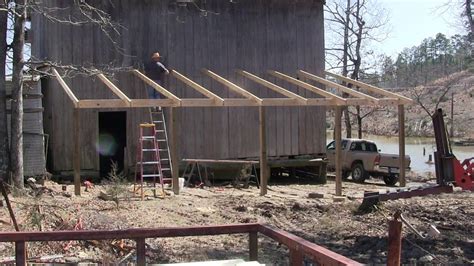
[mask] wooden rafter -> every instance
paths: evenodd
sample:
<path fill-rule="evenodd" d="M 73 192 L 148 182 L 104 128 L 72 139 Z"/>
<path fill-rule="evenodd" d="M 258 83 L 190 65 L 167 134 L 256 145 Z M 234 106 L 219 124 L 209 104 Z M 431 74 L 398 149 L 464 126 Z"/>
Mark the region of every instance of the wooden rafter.
<path fill-rule="evenodd" d="M 247 72 L 243 70 L 238 70 L 237 72 L 245 77 L 270 89 L 276 92 L 295 100 L 300 103 L 304 105 L 306 104 L 308 99 L 305 98 L 301 96 L 283 88 L 266 80 L 259 77 L 251 73 Z"/>
<path fill-rule="evenodd" d="M 260 105 L 262 104 L 263 100 L 255 95 L 246 90 L 231 82 L 227 80 L 207 69 L 203 69 L 202 72 L 227 87 L 231 90 L 241 95 L 246 98 L 251 100 Z M 224 100 L 227 101 L 227 99 Z"/>
<path fill-rule="evenodd" d="M 409 98 L 396 93 L 391 92 L 359 81 L 355 80 L 336 74 L 326 71 L 325 70 L 325 74 L 332 77 L 346 82 L 367 90 L 373 93 L 393 98 L 397 98 L 402 104 L 412 104 L 413 100 Z"/>
<path fill-rule="evenodd" d="M 334 88 L 342 92 L 344 92 L 355 97 L 361 98 L 365 99 L 374 104 L 378 104 L 378 99 L 369 95 L 363 93 L 347 87 L 331 81 L 322 78 L 315 75 L 302 70 L 298 70 L 298 75 L 299 75 L 308 79 L 313 80 L 315 81 Z"/>
<path fill-rule="evenodd" d="M 97 75 L 102 82 L 117 96 L 125 103 L 129 106 L 131 106 L 131 99 L 126 95 L 108 79 L 103 74 L 99 74 Z"/>
<path fill-rule="evenodd" d="M 181 74 L 175 70 L 171 70 L 171 74 L 181 81 L 197 91 L 201 93 L 210 99 L 211 99 L 218 105 L 224 106 L 224 99 L 215 94 L 207 89 L 188 78 Z"/>
<path fill-rule="evenodd" d="M 169 99 L 170 99 L 178 103 L 179 103 L 181 99 L 161 86 L 149 78 L 138 70 L 134 69 L 132 72 L 139 78 L 159 92 Z"/>
<path fill-rule="evenodd" d="M 270 74 L 281 79 L 285 80 L 298 86 L 302 87 L 319 95 L 324 97 L 329 100 L 333 100 L 336 105 L 346 105 L 347 101 L 345 99 L 334 94 L 321 89 L 317 87 L 294 78 L 279 72 L 275 71 L 269 71 Z"/>
<path fill-rule="evenodd" d="M 59 83 L 62 88 L 68 96 L 72 102 L 75 108 L 77 108 L 79 103 L 79 101 L 78 99 L 69 87 L 62 78 L 55 68 L 52 68 L 53 75 L 54 75 L 56 79 Z"/>

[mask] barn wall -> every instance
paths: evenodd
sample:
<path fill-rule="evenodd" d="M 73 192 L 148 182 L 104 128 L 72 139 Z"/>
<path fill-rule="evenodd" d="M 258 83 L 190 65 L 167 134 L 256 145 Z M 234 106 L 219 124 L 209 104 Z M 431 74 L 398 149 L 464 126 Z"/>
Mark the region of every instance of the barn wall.
<path fill-rule="evenodd" d="M 266 74 L 266 70 L 273 69 L 294 75 L 297 68 L 320 74 L 324 68 L 323 6 L 321 2 L 316 0 L 289 1 L 277 0 L 239 0 L 235 5 L 227 1 L 207 0 L 207 9 L 219 15 L 209 13 L 205 17 L 193 7 L 180 15 L 170 7 L 168 1 L 144 0 L 113 0 L 113 6 L 107 1 L 100 7 L 110 12 L 113 18 L 124 27 L 115 41 L 122 50 L 118 50 L 102 32 L 92 26 L 71 26 L 48 22 L 37 15 L 33 18 L 34 36 L 33 55 L 66 64 L 102 66 L 106 65 L 138 67 L 154 51 L 159 51 L 164 57 L 164 62 L 170 67 L 186 75 L 222 97 L 239 97 L 200 73 L 200 68 L 208 68 L 262 97 L 282 97 L 271 91 L 241 77 L 235 73 L 235 69 L 244 69 L 259 75 L 284 87 L 307 97 L 317 97 L 309 92 L 273 78 Z M 183 108 L 180 112 L 180 158 L 245 158 L 258 156 L 258 108 Z M 320 153 L 324 151 L 325 141 L 325 107 L 267 107 L 267 122 L 268 156 L 285 156 Z M 45 97 L 45 123 L 47 132 L 51 135 L 51 155 L 53 159 L 53 170 L 66 170 L 72 168 L 72 113 L 71 103 L 55 81 L 50 79 Z M 94 145 L 98 135 L 98 112 L 111 110 L 83 110 L 81 114 L 82 169 L 98 169 L 98 156 Z M 66 80 L 79 99 L 117 98 L 94 77 L 75 77 Z M 134 162 L 139 122 L 148 121 L 147 109 L 127 110 L 128 160 Z M 144 83 L 127 73 L 116 74 L 114 81 L 130 98 L 146 98 Z M 165 80 L 165 87 L 183 98 L 204 97 L 173 78 Z M 52 6 L 67 7 L 67 1 L 49 0 Z M 66 9 L 68 14 L 74 16 L 75 10 Z"/>

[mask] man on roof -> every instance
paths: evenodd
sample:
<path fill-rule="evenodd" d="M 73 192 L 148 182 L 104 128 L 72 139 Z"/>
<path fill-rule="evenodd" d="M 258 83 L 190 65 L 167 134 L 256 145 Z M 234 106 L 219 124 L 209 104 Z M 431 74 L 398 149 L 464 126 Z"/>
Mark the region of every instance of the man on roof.
<path fill-rule="evenodd" d="M 159 52 L 154 52 L 151 57 L 151 60 L 147 61 L 144 65 L 145 71 L 146 76 L 152 80 L 156 83 L 160 85 L 163 85 L 164 74 L 165 75 L 169 74 L 169 71 L 162 62 L 160 62 L 161 57 Z M 150 86 L 147 86 L 147 91 L 149 99 L 159 99 L 161 98 L 160 93 Z"/>

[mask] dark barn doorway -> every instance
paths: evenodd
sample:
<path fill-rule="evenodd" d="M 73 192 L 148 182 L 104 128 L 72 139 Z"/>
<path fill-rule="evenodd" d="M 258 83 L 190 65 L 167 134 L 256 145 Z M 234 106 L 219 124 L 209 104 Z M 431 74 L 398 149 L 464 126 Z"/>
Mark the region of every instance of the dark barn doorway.
<path fill-rule="evenodd" d="M 115 163 L 118 168 L 118 172 L 123 171 L 124 167 L 124 150 L 126 146 L 126 111 L 121 111 L 119 112 L 99 112 L 99 136 L 97 145 L 97 149 L 99 153 L 100 167 L 100 177 L 104 178 L 109 174 L 112 169 L 112 164 Z"/>

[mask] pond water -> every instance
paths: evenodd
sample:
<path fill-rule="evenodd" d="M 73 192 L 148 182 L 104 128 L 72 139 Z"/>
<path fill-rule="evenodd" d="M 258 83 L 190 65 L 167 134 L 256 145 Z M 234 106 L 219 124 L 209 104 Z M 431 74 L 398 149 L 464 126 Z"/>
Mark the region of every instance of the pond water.
<path fill-rule="evenodd" d="M 412 171 L 420 173 L 429 172 L 435 173 L 435 168 L 434 164 L 427 164 L 429 154 L 434 155 L 434 151 L 436 150 L 436 146 L 434 138 L 406 137 L 406 154 L 411 157 L 411 165 Z M 365 135 L 364 138 L 374 141 L 377 145 L 378 149 L 380 149 L 382 153 L 389 153 L 398 154 L 398 137 L 392 137 L 369 135 Z M 457 159 L 461 161 L 467 158 L 474 157 L 474 146 L 452 146 L 453 152 Z M 427 152 L 423 156 L 423 148 Z M 328 131 L 327 137 L 331 137 L 331 135 Z M 328 143 L 333 139 L 328 139 L 327 142 Z"/>

